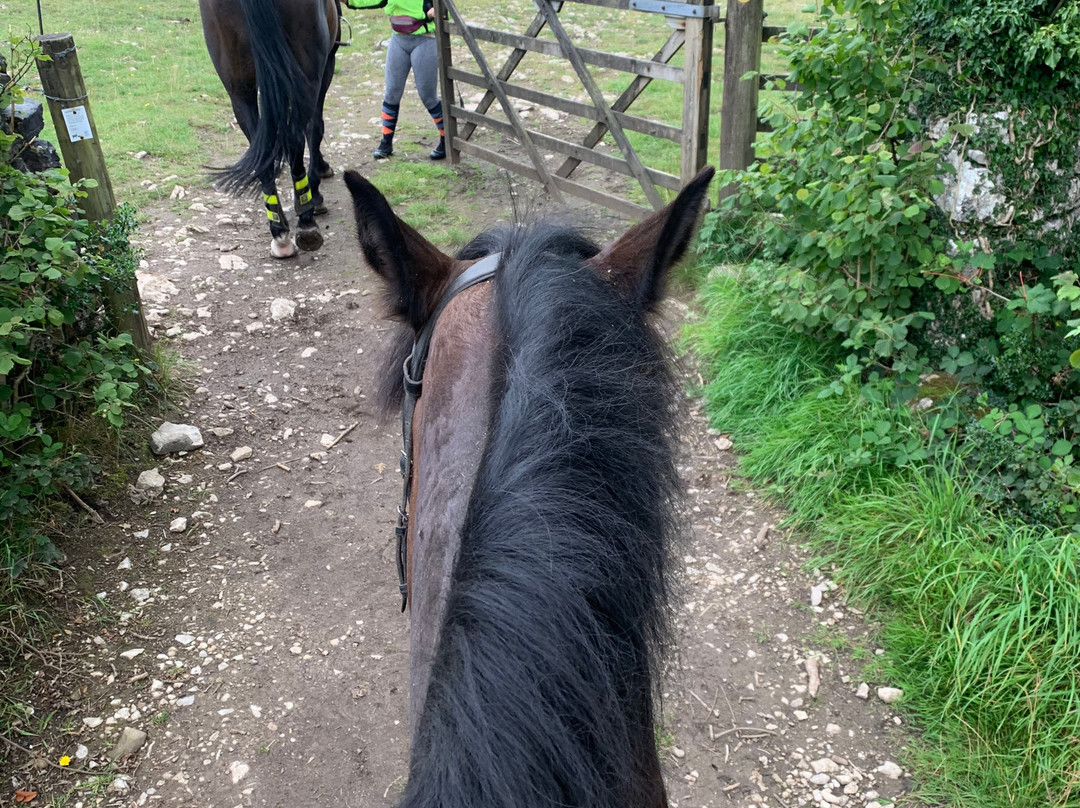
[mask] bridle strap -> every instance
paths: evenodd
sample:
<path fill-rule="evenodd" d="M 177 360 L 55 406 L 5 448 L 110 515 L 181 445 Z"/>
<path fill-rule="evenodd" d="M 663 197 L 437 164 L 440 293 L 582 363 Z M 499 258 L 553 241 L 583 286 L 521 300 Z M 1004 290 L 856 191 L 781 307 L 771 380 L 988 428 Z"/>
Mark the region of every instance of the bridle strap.
<path fill-rule="evenodd" d="M 493 253 L 474 263 L 453 281 L 444 293 L 414 342 L 412 351 L 403 364 L 404 394 L 402 409 L 402 424 L 403 448 L 400 463 L 400 470 L 403 480 L 402 500 L 398 508 L 396 529 L 396 562 L 403 613 L 408 605 L 407 560 L 407 537 L 409 521 L 408 505 L 411 491 L 413 471 L 413 438 L 412 427 L 415 408 L 422 391 L 423 373 L 432 336 L 439 316 L 453 298 L 466 289 L 493 277 L 500 260 L 501 253 Z"/>

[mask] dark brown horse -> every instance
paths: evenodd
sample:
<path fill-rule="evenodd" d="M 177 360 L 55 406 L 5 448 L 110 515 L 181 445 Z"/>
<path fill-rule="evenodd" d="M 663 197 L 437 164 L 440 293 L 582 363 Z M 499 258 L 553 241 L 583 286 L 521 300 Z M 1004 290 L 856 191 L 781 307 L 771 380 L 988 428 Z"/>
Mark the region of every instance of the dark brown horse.
<path fill-rule="evenodd" d="M 660 297 L 665 272 L 685 254 L 713 172 L 709 167 L 690 183 L 671 204 L 601 250 L 572 229 L 547 225 L 489 230 L 451 259 L 395 216 L 384 197 L 359 174 L 347 172 L 363 254 L 387 287 L 391 313 L 405 323 L 404 343 L 386 368 L 388 407 L 404 401 L 403 425 L 412 466 L 401 528 L 407 539 L 403 581 L 411 609 L 410 714 L 412 741 L 409 777 L 402 804 L 414 808 L 665 808 L 667 804 L 654 735 L 654 698 L 661 652 L 666 642 L 675 495 L 673 408 L 676 392 L 665 349 L 646 318 Z"/>
<path fill-rule="evenodd" d="M 295 255 L 296 249 L 317 250 L 324 241 L 313 215 L 326 211 L 319 190 L 320 179 L 333 175 L 320 150 L 324 132 L 323 105 L 333 75 L 339 31 L 338 0 L 199 0 L 204 34 L 212 62 L 230 98 L 236 119 L 249 142 L 249 149 L 236 164 L 215 173 L 220 186 L 239 195 L 261 187 L 272 236 L 271 254 L 279 259 Z M 298 225 L 295 243 L 290 236 L 289 225 L 277 193 L 276 178 L 283 163 L 290 167 Z M 305 140 L 310 150 L 310 169 L 305 171 L 304 162 Z"/>

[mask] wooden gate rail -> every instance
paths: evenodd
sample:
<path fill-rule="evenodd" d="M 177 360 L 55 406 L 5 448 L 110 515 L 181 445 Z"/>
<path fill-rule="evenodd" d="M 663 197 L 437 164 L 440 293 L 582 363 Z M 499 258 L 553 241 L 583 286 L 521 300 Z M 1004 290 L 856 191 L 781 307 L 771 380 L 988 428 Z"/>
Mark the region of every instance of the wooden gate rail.
<path fill-rule="evenodd" d="M 558 199 L 563 192 L 593 201 L 637 218 L 665 203 L 657 188 L 677 190 L 705 164 L 707 153 L 709 79 L 715 9 L 710 0 L 690 4 L 639 0 L 534 0 L 538 11 L 522 35 L 467 24 L 453 0 L 436 0 L 437 36 L 439 40 L 441 93 L 447 108 L 446 129 L 451 163 L 463 152 L 540 182 Z M 557 14 L 567 1 L 628 11 L 632 7 L 682 16 L 682 22 L 651 60 L 575 47 Z M 593 103 L 574 101 L 516 84 L 509 80 L 527 52 L 567 59 Z M 629 114 L 627 110 L 654 78 L 684 85 L 683 126 L 679 127 Z M 582 142 L 575 143 L 526 128 L 511 99 L 524 100 L 593 122 Z M 569 179 L 583 162 L 635 179 L 650 204 L 648 208 Z M 680 177 L 642 165 L 625 132 L 630 131 L 681 143 Z M 530 163 L 521 162 L 470 141 L 478 125 L 521 141 Z M 609 105 L 586 65 L 615 70 L 634 76 L 624 91 Z M 450 36 L 460 36 L 479 69 L 479 75 L 452 64 Z M 486 90 L 473 111 L 456 102 L 455 81 Z M 498 70 L 494 71 L 478 45 L 480 41 L 514 49 Z M 542 160 L 538 147 L 563 155 L 565 159 L 553 173 Z M 621 154 L 617 156 L 594 151 L 606 134 L 610 134 Z M 493 101 L 498 100 L 507 121 L 487 115 Z M 685 68 L 668 64 L 681 48 L 685 54 Z M 552 32 L 555 40 L 537 37 L 545 27 Z"/>
<path fill-rule="evenodd" d="M 548 105 L 557 110 L 595 121 L 601 121 L 601 115 L 596 109 L 585 103 L 559 98 L 540 91 L 507 82 L 500 82 L 507 96 L 543 105 Z M 682 129 L 617 111 L 612 110 L 624 129 L 668 140 L 677 143 L 681 142 Z M 479 87 L 487 87 L 487 83 L 483 78 L 456 68 L 449 68 L 448 72 L 451 79 Z M 479 108 L 473 112 L 482 114 Z M 468 124 L 473 127 L 477 124 Z"/>
<path fill-rule="evenodd" d="M 683 83 L 684 68 L 648 60 L 575 47 L 583 62 L 591 65 L 678 83 Z M 495 44 L 556 57 L 564 57 L 560 43 L 551 40 L 525 36 L 476 26 L 466 26 L 475 39 Z M 461 24 L 455 20 L 447 25 L 448 33 L 464 36 Z M 444 7 L 456 9 L 452 0 L 443 0 Z M 537 0 L 547 5 L 550 0 Z"/>

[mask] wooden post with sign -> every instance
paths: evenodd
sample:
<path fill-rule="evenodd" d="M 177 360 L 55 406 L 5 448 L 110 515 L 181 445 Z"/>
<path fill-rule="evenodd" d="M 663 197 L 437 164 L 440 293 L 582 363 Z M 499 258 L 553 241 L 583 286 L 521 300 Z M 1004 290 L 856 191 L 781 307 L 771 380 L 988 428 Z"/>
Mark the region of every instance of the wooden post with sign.
<path fill-rule="evenodd" d="M 85 189 L 87 196 L 80 202 L 86 216 L 90 221 L 105 221 L 111 218 L 116 205 L 114 194 L 95 126 L 73 39 L 70 34 L 51 34 L 38 37 L 43 55 L 50 58 L 38 61 L 38 68 L 44 94 L 47 100 L 64 162 L 72 182 L 84 179 L 94 179 L 97 187 Z M 136 281 L 133 276 L 123 287 L 107 282 L 105 292 L 111 321 L 118 331 L 128 333 L 140 352 L 147 354 L 151 347 L 151 338 L 143 314 Z"/>
<path fill-rule="evenodd" d="M 743 170 L 754 161 L 753 142 L 757 131 L 759 83 L 756 73 L 760 72 L 764 0 L 728 0 L 725 23 L 725 51 L 721 121 L 720 169 Z M 720 202 L 737 192 L 737 186 L 729 184 L 720 189 L 719 198 Z M 747 73 L 755 73 L 754 77 L 743 80 Z"/>

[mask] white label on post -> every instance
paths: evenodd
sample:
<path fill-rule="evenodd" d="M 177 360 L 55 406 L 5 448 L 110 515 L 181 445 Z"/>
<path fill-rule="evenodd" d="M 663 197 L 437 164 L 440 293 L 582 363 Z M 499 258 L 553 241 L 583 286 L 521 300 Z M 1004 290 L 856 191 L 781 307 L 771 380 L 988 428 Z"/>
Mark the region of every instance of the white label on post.
<path fill-rule="evenodd" d="M 72 108 L 66 108 L 62 110 L 63 116 L 67 129 L 70 142 L 76 142 L 88 139 L 93 139 L 93 135 L 89 122 L 85 107 L 80 105 Z"/>

